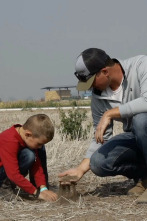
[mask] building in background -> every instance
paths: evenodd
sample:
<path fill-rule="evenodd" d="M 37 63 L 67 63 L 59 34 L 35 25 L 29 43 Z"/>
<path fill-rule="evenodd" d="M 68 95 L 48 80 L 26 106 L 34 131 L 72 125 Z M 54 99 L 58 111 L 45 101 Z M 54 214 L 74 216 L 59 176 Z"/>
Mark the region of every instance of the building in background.
<path fill-rule="evenodd" d="M 54 87 L 45 87 L 40 89 L 46 89 L 45 94 L 45 101 L 55 101 L 63 99 L 70 99 L 71 97 L 71 92 L 70 88 L 76 88 L 76 86 L 58 86 Z"/>
<path fill-rule="evenodd" d="M 91 99 L 92 93 L 92 91 L 90 89 L 89 91 L 85 91 L 84 95 L 83 93 L 83 98 L 86 99 Z"/>

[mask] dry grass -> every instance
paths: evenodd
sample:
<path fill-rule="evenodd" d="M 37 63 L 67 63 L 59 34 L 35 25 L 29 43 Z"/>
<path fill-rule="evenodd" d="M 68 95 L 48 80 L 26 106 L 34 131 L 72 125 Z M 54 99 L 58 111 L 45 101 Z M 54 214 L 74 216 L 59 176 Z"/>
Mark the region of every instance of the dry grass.
<path fill-rule="evenodd" d="M 129 187 L 132 186 L 132 181 L 121 176 L 104 178 L 97 177 L 90 171 L 78 182 L 77 189 L 80 194 L 79 200 L 76 202 L 68 201 L 62 205 L 58 202 L 51 203 L 40 201 L 31 201 L 22 199 L 18 196 L 12 199 L 6 200 L 6 198 L 0 200 L 0 220 L 7 221 L 58 221 L 96 221 L 94 220 L 107 221 L 117 220 L 124 221 L 147 221 L 147 205 L 136 204 L 136 198 L 134 197 L 127 196 L 126 193 Z M 92 128 L 89 135 L 89 139 L 85 141 L 81 140 L 70 141 L 66 141 L 65 137 L 61 138 L 58 130 L 60 123 L 58 111 L 50 110 L 38 110 L 34 111 L 20 111 L 12 112 L 14 111 L 0 112 L 0 132 L 16 123 L 20 123 L 21 124 L 30 116 L 37 113 L 44 113 L 50 116 L 56 127 L 55 139 L 46 145 L 48 160 L 48 167 L 50 183 L 58 186 L 58 173 L 75 166 L 80 163 L 89 145 L 93 132 Z M 115 125 L 115 134 L 121 131 L 119 123 Z M 92 121 L 90 109 L 88 112 L 88 121 Z"/>
<path fill-rule="evenodd" d="M 30 108 L 35 108 L 52 107 L 65 107 L 86 106 L 90 106 L 91 101 L 90 99 L 84 100 L 86 99 L 79 99 L 77 100 L 71 99 L 69 100 L 61 100 L 55 101 L 57 100 L 51 101 L 42 101 L 44 100 L 37 101 L 33 100 L 31 101 L 25 100 L 27 101 L 22 100 L 12 101 L 4 102 L 0 102 L 0 107 L 1 109 L 8 108 L 19 108 L 23 109 Z"/>

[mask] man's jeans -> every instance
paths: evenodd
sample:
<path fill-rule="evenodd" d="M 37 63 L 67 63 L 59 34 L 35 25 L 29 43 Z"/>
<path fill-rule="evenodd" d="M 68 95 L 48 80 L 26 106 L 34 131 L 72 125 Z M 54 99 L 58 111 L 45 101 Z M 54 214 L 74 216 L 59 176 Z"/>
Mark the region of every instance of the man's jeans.
<path fill-rule="evenodd" d="M 18 161 L 19 165 L 20 173 L 25 176 L 28 174 L 31 167 L 35 161 L 35 152 L 32 150 L 28 148 L 25 148 L 21 150 L 18 155 Z M 47 166 L 46 153 L 44 145 L 42 148 L 38 150 L 38 155 L 41 161 L 41 162 L 46 179 L 46 184 L 48 187 L 48 177 Z M 0 187 L 3 181 L 7 176 L 3 167 L 1 167 L 0 170 Z M 30 181 L 31 181 L 34 186 L 35 184 L 34 178 L 30 176 Z"/>
<path fill-rule="evenodd" d="M 146 178 L 147 176 L 147 113 L 142 113 L 134 116 L 132 122 L 132 132 L 128 132 L 121 134 L 115 136 L 105 143 L 96 151 L 95 151 L 90 160 L 90 165 L 92 172 L 101 177 L 109 176 L 122 175 L 123 175 L 129 178 L 137 179 L 142 178 Z"/>

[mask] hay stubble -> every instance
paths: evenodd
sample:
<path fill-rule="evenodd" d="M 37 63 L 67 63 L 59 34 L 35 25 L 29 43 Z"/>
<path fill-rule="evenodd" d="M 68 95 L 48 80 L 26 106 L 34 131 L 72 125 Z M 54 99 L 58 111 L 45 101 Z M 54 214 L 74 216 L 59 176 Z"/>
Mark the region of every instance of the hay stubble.
<path fill-rule="evenodd" d="M 10 221 L 14 220 L 23 221 L 49 221 L 47 220 L 54 221 L 93 221 L 97 220 L 104 221 L 116 221 L 120 220 L 133 221 L 147 221 L 147 205 L 137 205 L 135 197 L 126 196 L 127 189 L 132 185 L 132 181 L 122 176 L 103 178 L 97 177 L 90 171 L 77 183 L 76 189 L 79 194 L 77 201 L 69 200 L 68 204 L 60 204 L 58 201 L 53 203 L 40 201 L 35 201 L 33 202 L 19 197 L 11 198 L 11 200 L 4 199 L 0 199 L 0 220 Z M 65 137 L 61 137 L 58 130 L 60 125 L 59 115 L 58 111 L 46 110 L 38 110 L 34 111 L 20 111 L 12 112 L 14 111 L 0 112 L 0 132 L 16 123 L 22 124 L 29 116 L 38 113 L 44 113 L 50 116 L 55 125 L 55 138 L 49 143 L 46 146 L 48 160 L 47 161 L 50 183 L 59 187 L 58 174 L 64 170 L 77 166 L 81 161 L 90 143 L 90 141 L 93 135 L 93 130 L 91 130 L 88 140 L 84 141 L 83 140 L 67 141 Z M 119 124 L 116 124 L 115 130 L 115 134 L 121 131 Z M 88 112 L 88 120 L 92 122 L 90 109 Z"/>

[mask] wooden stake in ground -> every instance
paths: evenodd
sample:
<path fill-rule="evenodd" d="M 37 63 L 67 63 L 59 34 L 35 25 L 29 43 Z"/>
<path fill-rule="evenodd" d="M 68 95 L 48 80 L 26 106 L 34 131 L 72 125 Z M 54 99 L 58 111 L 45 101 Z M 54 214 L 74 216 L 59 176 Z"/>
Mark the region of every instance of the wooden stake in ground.
<path fill-rule="evenodd" d="M 66 176 L 62 178 L 62 182 L 65 182 L 65 184 L 61 184 L 61 183 L 60 181 L 59 190 L 58 197 L 61 198 L 61 197 L 67 199 L 69 199 L 75 201 L 78 199 L 78 194 L 76 190 L 76 183 L 71 181 L 74 180 L 72 181 L 77 180 L 77 177 L 73 176 Z"/>

